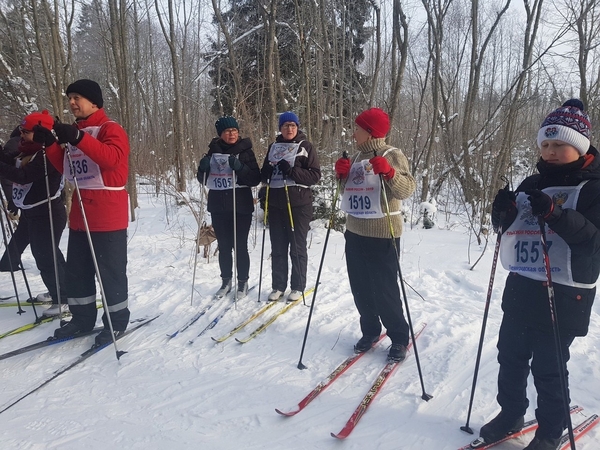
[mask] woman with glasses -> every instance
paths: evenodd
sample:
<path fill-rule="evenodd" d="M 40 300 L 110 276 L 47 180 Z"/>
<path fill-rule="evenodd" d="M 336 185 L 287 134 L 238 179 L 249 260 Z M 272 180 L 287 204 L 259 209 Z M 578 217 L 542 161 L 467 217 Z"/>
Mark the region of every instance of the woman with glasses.
<path fill-rule="evenodd" d="M 250 187 L 260 184 L 260 171 L 252 147 L 251 139 L 239 137 L 239 124 L 233 116 L 223 116 L 216 121 L 215 125 L 218 136 L 210 142 L 208 152 L 200 161 L 197 176 L 198 181 L 209 189 L 207 209 L 210 213 L 219 248 L 219 264 L 223 283 L 215 295 L 219 298 L 229 293 L 232 287 L 233 268 L 232 253 L 234 246 L 234 224 L 233 216 L 235 212 L 235 225 L 237 272 L 237 289 L 236 298 L 241 299 L 247 295 L 250 262 L 247 244 L 254 208 L 254 201 Z M 234 203 L 234 183 L 235 185 L 235 208 Z"/>
<path fill-rule="evenodd" d="M 52 306 L 44 311 L 43 316 L 55 316 L 68 310 L 64 276 L 65 259 L 58 245 L 67 221 L 66 210 L 61 194 L 63 185 L 62 176 L 45 157 L 43 145 L 33 141 L 33 126 L 41 126 L 49 130 L 53 128 L 54 122 L 47 110 L 30 114 L 24 118 L 19 128 L 21 136 L 18 146 L 19 154 L 14 158 L 4 155 L 0 156 L 0 176 L 13 182 L 12 193 L 12 200 L 26 221 L 31 249 L 42 279 L 52 299 Z M 60 288 L 61 307 L 59 309 L 56 279 L 54 268 L 56 263 Z M 51 225 L 53 225 L 55 249 L 52 245 Z M 46 176 L 48 180 L 49 193 L 46 184 Z M 53 249 L 56 255 L 56 261 L 53 255 Z M 49 206 L 52 214 L 50 219 Z"/>
<path fill-rule="evenodd" d="M 319 181 L 321 176 L 319 161 L 316 151 L 299 127 L 299 118 L 292 112 L 285 112 L 279 116 L 279 127 L 280 133 L 269 147 L 261 172 L 263 181 L 267 183 L 268 194 L 266 207 L 269 221 L 272 256 L 272 291 L 268 297 L 268 301 L 279 301 L 283 296 L 288 284 L 288 248 L 292 265 L 290 284 L 291 291 L 287 297 L 287 301 L 294 301 L 300 299 L 306 287 L 307 257 L 307 237 L 313 209 L 313 198 L 311 187 Z"/>

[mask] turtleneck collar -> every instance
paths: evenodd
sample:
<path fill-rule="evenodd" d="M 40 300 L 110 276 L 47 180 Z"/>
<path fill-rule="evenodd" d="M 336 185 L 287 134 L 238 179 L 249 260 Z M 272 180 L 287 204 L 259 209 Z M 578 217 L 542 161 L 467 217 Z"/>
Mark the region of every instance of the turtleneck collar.
<path fill-rule="evenodd" d="M 378 155 L 381 156 L 381 153 L 391 147 L 385 142 L 385 138 L 372 138 L 357 146 L 357 150 L 362 154 L 371 154 L 368 156 L 374 156 L 373 152 L 377 152 Z"/>

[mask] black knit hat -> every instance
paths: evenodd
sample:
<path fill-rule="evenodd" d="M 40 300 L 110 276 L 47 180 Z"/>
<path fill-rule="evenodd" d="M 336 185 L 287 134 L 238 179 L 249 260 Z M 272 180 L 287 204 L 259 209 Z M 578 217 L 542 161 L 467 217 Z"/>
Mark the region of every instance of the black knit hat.
<path fill-rule="evenodd" d="M 99 85 L 95 81 L 87 79 L 80 79 L 69 85 L 66 90 L 66 94 L 75 93 L 79 94 L 87 99 L 94 104 L 99 108 L 103 108 L 103 102 L 102 91 Z"/>
<path fill-rule="evenodd" d="M 237 120 L 232 116 L 221 116 L 215 123 L 216 130 L 219 137 L 226 129 L 232 128 L 236 128 L 239 132 L 239 126 Z"/>

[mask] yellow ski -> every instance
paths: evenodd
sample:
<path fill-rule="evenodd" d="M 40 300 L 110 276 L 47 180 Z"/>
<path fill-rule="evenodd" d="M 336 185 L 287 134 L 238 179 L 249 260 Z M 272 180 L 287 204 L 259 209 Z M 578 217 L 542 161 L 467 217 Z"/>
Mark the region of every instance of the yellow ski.
<path fill-rule="evenodd" d="M 278 303 L 277 301 L 272 301 L 267 304 L 253 314 L 235 327 L 231 331 L 224 335 L 218 338 L 212 337 L 211 338 L 214 342 L 220 343 L 226 340 L 232 336 L 247 325 L 254 320 Z"/>
<path fill-rule="evenodd" d="M 302 302 L 303 298 L 305 299 L 308 295 L 314 291 L 314 287 L 304 292 L 304 296 L 294 301 L 289 303 L 278 311 L 270 318 L 265 322 L 244 338 L 240 339 L 236 338 L 236 341 L 240 343 L 246 343 L 255 337 L 263 331 L 269 326 L 276 321 L 277 318 L 289 310 L 293 307 Z"/>

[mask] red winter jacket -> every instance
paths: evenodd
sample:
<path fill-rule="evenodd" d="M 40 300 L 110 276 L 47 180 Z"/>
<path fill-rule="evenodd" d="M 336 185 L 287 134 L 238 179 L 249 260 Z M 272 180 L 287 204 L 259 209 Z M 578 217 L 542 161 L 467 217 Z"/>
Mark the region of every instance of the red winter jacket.
<path fill-rule="evenodd" d="M 128 159 L 130 148 L 127 134 L 121 126 L 107 117 L 102 108 L 86 119 L 77 121 L 75 125 L 80 129 L 92 126 L 102 126 L 96 139 L 86 132 L 77 147 L 91 159 L 100 166 L 100 170 L 105 185 L 111 187 L 121 187 L 126 185 L 128 176 Z M 126 190 L 101 190 L 80 189 L 82 201 L 90 231 L 95 232 L 116 231 L 128 228 L 128 194 Z M 69 219 L 69 229 L 83 232 L 85 228 L 78 198 L 75 191 L 73 198 Z M 62 173 L 65 155 L 64 149 L 59 144 L 54 144 L 47 149 L 47 155 L 52 164 Z"/>

